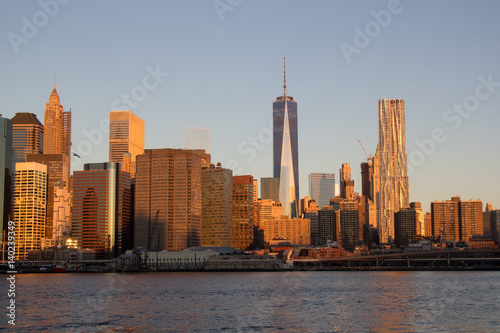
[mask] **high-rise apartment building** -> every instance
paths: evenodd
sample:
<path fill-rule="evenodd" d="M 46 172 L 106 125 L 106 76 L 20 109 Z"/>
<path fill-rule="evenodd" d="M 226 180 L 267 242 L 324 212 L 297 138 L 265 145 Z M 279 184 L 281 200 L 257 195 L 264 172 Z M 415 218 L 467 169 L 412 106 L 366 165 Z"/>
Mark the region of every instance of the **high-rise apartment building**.
<path fill-rule="evenodd" d="M 208 164 L 202 168 L 202 210 L 201 243 L 202 246 L 233 246 L 233 193 L 232 170 L 223 168 L 219 162 L 216 167 L 212 164 Z"/>
<path fill-rule="evenodd" d="M 163 149 L 146 149 L 144 154 L 137 156 L 137 166 L 135 194 L 134 247 L 141 246 L 149 250 L 159 250 L 166 249 L 170 251 L 179 251 L 189 247 L 201 245 L 202 197 L 202 162 L 210 163 L 209 156 L 203 150 Z"/>
<path fill-rule="evenodd" d="M 242 175 L 240 176 L 233 176 L 233 247 L 241 250 L 245 250 L 251 247 L 254 242 L 254 226 L 258 227 L 256 224 L 254 217 L 254 178 L 250 175 Z"/>
<path fill-rule="evenodd" d="M 338 227 L 336 213 L 331 206 L 325 206 L 317 211 L 318 219 L 318 235 L 317 242 L 321 245 L 325 245 L 329 242 L 333 242 L 337 241 L 338 235 Z"/>
<path fill-rule="evenodd" d="M 327 173 L 309 173 L 309 194 L 312 199 L 315 200 L 319 207 L 328 206 L 331 198 L 335 198 L 335 175 Z"/>
<path fill-rule="evenodd" d="M 460 197 L 453 197 L 452 200 L 440 201 L 435 201 L 431 203 L 431 214 L 433 235 L 445 240 L 452 240 L 459 241 L 460 237 L 459 214 L 459 205 Z"/>
<path fill-rule="evenodd" d="M 295 245 L 310 245 L 310 219 L 290 218 L 284 214 L 282 216 L 263 221 L 264 236 L 265 242 L 269 243 L 274 240 L 279 240 L 288 241 Z"/>
<path fill-rule="evenodd" d="M 383 243 L 391 242 L 394 238 L 394 213 L 404 207 L 409 207 L 409 183 L 407 171 L 407 158 L 405 144 L 405 108 L 403 99 L 381 99 L 378 101 L 379 127 L 379 140 L 377 152 L 375 159 L 378 159 L 379 193 L 379 197 L 377 201 L 379 217 L 379 229 L 380 241 Z"/>
<path fill-rule="evenodd" d="M 277 203 L 279 202 L 279 179 L 277 178 L 267 177 L 269 178 L 261 178 L 261 199 L 269 199 Z"/>
<path fill-rule="evenodd" d="M 349 199 L 345 199 L 340 201 L 340 205 L 338 213 L 339 217 L 339 242 L 343 249 L 347 251 L 353 251 L 357 242 L 361 239 L 363 239 L 362 234 L 362 228 L 360 234 L 360 223 L 359 204 L 357 200 Z"/>
<path fill-rule="evenodd" d="M 47 181 L 47 166 L 39 163 L 22 162 L 15 165 L 14 216 L 16 245 L 15 249 L 16 255 L 16 260 L 27 260 L 29 250 L 34 250 L 41 249 L 43 240 L 45 237 L 45 228 Z"/>
<path fill-rule="evenodd" d="M 484 233 L 484 229 L 482 209 L 482 200 L 474 200 L 466 201 L 460 200 L 459 204 L 460 214 L 459 212 L 460 222 L 459 221 L 460 229 L 460 241 L 467 241 L 473 236 L 478 235 L 482 236 Z"/>
<path fill-rule="evenodd" d="M 279 198 L 284 208 L 285 214 L 294 217 L 298 214 L 299 183 L 298 146 L 297 113 L 297 104 L 291 96 L 287 96 L 286 89 L 286 77 L 284 72 L 283 96 L 278 97 L 273 103 L 273 159 L 274 177 L 280 180 Z"/>
<path fill-rule="evenodd" d="M 77 240 L 82 247 L 95 250 L 96 259 L 107 259 L 118 256 L 133 247 L 131 236 L 131 218 L 130 175 L 120 170 L 119 164 L 112 162 L 107 163 L 98 163 L 84 164 L 84 171 L 75 171 L 73 178 L 73 193 L 72 238 Z"/>
<path fill-rule="evenodd" d="M 125 111 L 110 111 L 109 116 L 109 161 L 122 164 L 124 159 L 124 154 L 130 153 L 130 160 L 127 168 L 130 170 L 131 178 L 135 178 L 136 168 L 136 156 L 144 153 L 145 129 L 144 120 L 127 110 Z"/>
<path fill-rule="evenodd" d="M 13 171 L 14 165 L 12 159 L 13 144 L 12 141 L 12 120 L 7 118 L 3 118 L 0 113 L 0 198 L 0 233 L 4 231 L 10 218 L 12 205 L 11 189 Z"/>
<path fill-rule="evenodd" d="M 12 127 L 13 139 L 12 143 L 13 149 L 13 163 L 26 162 L 27 155 L 32 154 L 43 154 L 43 138 L 44 128 L 40 121 L 39 121 L 34 113 L 18 112 L 12 119 Z"/>
<path fill-rule="evenodd" d="M 193 127 L 189 127 L 184 129 L 184 149 L 203 149 L 207 154 L 211 154 L 211 133 L 210 129 L 199 128 Z"/>

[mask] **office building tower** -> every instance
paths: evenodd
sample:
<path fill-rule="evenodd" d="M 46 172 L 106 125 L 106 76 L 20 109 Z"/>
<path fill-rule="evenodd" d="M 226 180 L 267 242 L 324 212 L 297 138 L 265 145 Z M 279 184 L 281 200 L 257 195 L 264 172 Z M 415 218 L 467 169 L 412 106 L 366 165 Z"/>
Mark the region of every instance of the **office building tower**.
<path fill-rule="evenodd" d="M 53 90 L 49 98 L 49 102 L 46 105 L 44 117 L 44 127 L 43 150 L 43 154 L 64 154 L 70 157 L 71 153 L 71 111 L 63 111 L 63 107 L 60 103 L 60 100 L 55 84 Z"/>
<path fill-rule="evenodd" d="M 284 67 L 284 75 L 283 96 L 278 97 L 273 104 L 273 159 L 274 177 L 280 180 L 279 198 L 284 208 L 285 214 L 293 217 L 297 216 L 298 210 L 299 187 L 298 142 L 297 117 L 297 104 L 291 96 L 287 96 L 286 87 L 286 76 Z"/>
<path fill-rule="evenodd" d="M 12 202 L 12 188 L 11 188 L 14 165 L 12 159 L 13 147 L 12 136 L 13 138 L 12 127 L 12 120 L 7 118 L 3 118 L 0 113 L 0 231 L 2 234 L 11 218 Z"/>
<path fill-rule="evenodd" d="M 43 154 L 43 138 L 44 128 L 40 121 L 39 121 L 34 113 L 18 112 L 12 119 L 12 132 L 13 138 L 12 142 L 13 150 L 13 163 L 26 162 L 26 156 L 30 154 Z"/>
<path fill-rule="evenodd" d="M 72 206 L 71 193 L 68 186 L 64 186 L 61 182 L 55 184 L 54 188 L 52 220 L 52 237 L 55 245 L 61 245 L 65 244 L 67 239 L 70 238 L 71 224 L 71 212 Z"/>
<path fill-rule="evenodd" d="M 433 235 L 445 240 L 452 240 L 459 241 L 460 237 L 459 214 L 459 205 L 460 197 L 453 197 L 452 200 L 438 201 L 431 202 L 431 219 Z"/>
<path fill-rule="evenodd" d="M 240 176 L 233 176 L 233 247 L 242 250 L 248 250 L 254 242 L 254 228 L 255 224 L 254 217 L 254 178 L 250 175 L 244 175 Z"/>
<path fill-rule="evenodd" d="M 333 208 L 329 206 L 325 206 L 318 210 L 318 221 L 319 239 L 318 243 L 321 245 L 326 245 L 330 242 L 336 242 L 338 237 L 337 228 L 337 224 L 336 213 Z"/>
<path fill-rule="evenodd" d="M 379 140 L 377 152 L 375 159 L 378 159 L 379 193 L 379 198 L 377 203 L 379 211 L 379 226 L 380 242 L 385 243 L 391 242 L 394 238 L 394 213 L 404 207 L 409 207 L 409 184 L 407 172 L 407 158 L 405 144 L 405 112 L 404 101 L 401 99 L 381 99 L 378 101 L 379 125 Z"/>
<path fill-rule="evenodd" d="M 23 162 L 15 164 L 14 207 L 13 220 L 15 224 L 15 233 L 16 247 L 15 245 L 16 260 L 27 260 L 29 250 L 42 249 L 42 243 L 45 237 L 46 194 L 47 192 L 47 166 L 39 163 Z"/>
<path fill-rule="evenodd" d="M 275 202 L 279 202 L 279 178 L 275 178 L 270 177 L 266 178 L 261 178 L 261 199 L 269 199 Z"/>
<path fill-rule="evenodd" d="M 69 182 L 70 166 L 69 157 L 65 154 L 33 154 L 26 157 L 27 162 L 34 162 L 43 164 L 47 166 L 47 190 L 46 201 L 47 205 L 46 209 L 45 230 L 47 239 L 54 239 L 54 212 L 55 188 L 56 186 L 68 188 Z"/>
<path fill-rule="evenodd" d="M 498 210 L 491 210 L 489 213 L 490 234 L 490 239 L 493 240 L 496 245 L 499 245 L 500 237 L 500 210 L 496 209 Z"/>
<path fill-rule="evenodd" d="M 233 244 L 233 193 L 232 170 L 223 168 L 219 162 L 216 168 L 213 163 L 202 167 L 202 210 L 201 243 L 202 246 L 227 246 L 231 247 Z"/>
<path fill-rule="evenodd" d="M 340 184 L 337 184 L 336 182 L 335 187 L 335 197 L 339 197 L 340 195 Z"/>
<path fill-rule="evenodd" d="M 137 156 L 137 167 L 135 192 L 134 247 L 141 247 L 154 251 L 159 250 L 180 251 L 192 246 L 201 246 L 202 194 L 202 177 L 201 173 L 202 161 L 210 156 L 205 156 L 203 151 L 176 149 L 146 149 L 144 154 Z"/>
<path fill-rule="evenodd" d="M 135 178 L 136 168 L 136 156 L 144 153 L 145 129 L 144 120 L 127 110 L 125 111 L 110 111 L 109 116 L 109 161 L 122 164 L 126 158 L 129 158 L 126 165 L 131 175 L 131 178 Z"/>
<path fill-rule="evenodd" d="M 193 127 L 189 127 L 184 129 L 184 149 L 203 149 L 207 154 L 211 154 L 211 133 L 210 129 L 199 128 Z"/>
<path fill-rule="evenodd" d="M 95 250 L 96 259 L 107 259 L 116 257 L 133 247 L 132 243 L 130 225 L 131 218 L 130 213 L 131 206 L 130 187 L 130 175 L 120 170 L 119 164 L 112 162 L 106 163 L 96 163 L 84 164 L 84 171 L 75 171 L 73 177 L 73 206 L 71 235 L 82 247 Z"/>
<path fill-rule="evenodd" d="M 372 189 L 373 167 L 373 163 L 371 159 L 366 162 L 361 163 L 361 169 L 362 191 L 362 196 L 363 196 L 373 201 L 372 195 L 373 189 Z"/>
<path fill-rule="evenodd" d="M 315 200 L 319 207 L 328 206 L 331 198 L 335 198 L 335 175 L 326 173 L 309 173 L 309 194 L 312 199 Z"/>
<path fill-rule="evenodd" d="M 395 213 L 395 242 L 399 248 L 401 248 L 408 245 L 408 244 L 416 242 L 417 238 L 417 213 L 416 209 L 412 208 L 404 208 Z"/>

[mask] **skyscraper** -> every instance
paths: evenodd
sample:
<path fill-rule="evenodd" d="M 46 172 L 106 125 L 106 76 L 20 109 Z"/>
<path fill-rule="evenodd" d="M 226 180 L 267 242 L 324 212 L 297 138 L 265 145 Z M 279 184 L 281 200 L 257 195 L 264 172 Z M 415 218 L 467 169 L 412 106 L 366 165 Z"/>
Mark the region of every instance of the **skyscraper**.
<path fill-rule="evenodd" d="M 285 214 L 293 217 L 297 216 L 298 210 L 299 187 L 298 154 L 297 108 L 297 104 L 291 96 L 287 96 L 286 91 L 286 74 L 284 66 L 284 75 L 283 96 L 277 97 L 273 104 L 273 154 L 274 178 L 280 179 L 280 185 L 279 196 L 285 211 Z"/>
<path fill-rule="evenodd" d="M 202 215 L 201 246 L 233 246 L 233 193 L 232 170 L 223 168 L 219 162 L 216 167 L 212 164 L 205 165 L 202 169 Z"/>
<path fill-rule="evenodd" d="M 211 150 L 211 133 L 209 129 L 199 128 L 193 127 L 189 127 L 184 129 L 184 148 L 189 149 L 204 149 L 207 154 L 210 154 Z"/>
<path fill-rule="evenodd" d="M 12 160 L 12 120 L 7 118 L 3 118 L 0 113 L 0 198 L 0 231 L 3 236 L 3 231 L 9 221 L 11 212 L 11 191 L 12 175 L 14 166 Z"/>
<path fill-rule="evenodd" d="M 15 165 L 15 188 L 14 193 L 15 197 L 14 206 L 14 217 L 16 241 L 16 259 L 27 259 L 28 251 L 32 250 L 41 249 L 42 240 L 45 236 L 45 227 L 47 183 L 47 166 L 39 163 L 22 162 Z"/>
<path fill-rule="evenodd" d="M 127 110 L 128 111 L 110 111 L 109 116 L 109 162 L 123 163 L 124 154 L 130 153 L 130 162 L 128 168 L 130 170 L 131 178 L 135 178 L 136 168 L 136 156 L 144 153 L 145 124 L 143 120 L 133 113 Z"/>
<path fill-rule="evenodd" d="M 407 158 L 405 144 L 405 112 L 404 101 L 401 99 L 380 99 L 378 102 L 379 124 L 379 141 L 377 153 L 375 157 L 378 161 L 379 185 L 379 197 L 377 201 L 379 217 L 379 228 L 380 242 L 384 243 L 391 242 L 394 238 L 394 213 L 404 207 L 409 207 L 409 182 L 407 172 Z"/>
<path fill-rule="evenodd" d="M 329 206 L 330 199 L 335 197 L 335 175 L 328 173 L 309 173 L 309 194 L 312 199 L 315 200 L 319 207 Z"/>
<path fill-rule="evenodd" d="M 341 169 L 339 170 L 340 178 L 340 197 L 344 198 L 345 199 L 350 199 L 354 198 L 354 180 L 351 179 L 351 171 L 350 164 L 348 163 L 343 163 Z"/>
<path fill-rule="evenodd" d="M 130 230 L 131 226 L 130 206 L 131 202 L 130 191 L 130 175 L 120 170 L 119 164 L 112 162 L 107 163 L 93 163 L 84 165 L 84 171 L 74 171 L 73 191 L 72 237 L 83 247 L 95 250 L 96 259 L 104 259 L 117 256 L 132 248 L 132 243 Z"/>
<path fill-rule="evenodd" d="M 242 250 L 247 250 L 254 243 L 254 226 L 256 226 L 256 222 L 254 218 L 254 180 L 252 175 L 242 175 L 240 176 L 233 176 L 233 247 Z"/>
<path fill-rule="evenodd" d="M 399 248 L 406 246 L 410 243 L 416 242 L 417 238 L 417 211 L 413 208 L 405 208 L 395 213 L 395 242 Z"/>
<path fill-rule="evenodd" d="M 179 251 L 189 247 L 201 245 L 202 197 L 202 159 L 208 163 L 210 155 L 204 154 L 204 150 L 163 149 L 146 149 L 143 155 L 137 155 L 137 166 L 135 196 L 134 247 L 141 246 L 153 251 L 165 249 L 172 251 Z"/>
<path fill-rule="evenodd" d="M 64 154 L 70 157 L 71 151 L 71 111 L 63 112 L 63 107 L 60 103 L 60 100 L 55 84 L 53 90 L 49 97 L 49 101 L 46 105 L 44 117 L 44 128 L 43 151 L 44 154 Z"/>
<path fill-rule="evenodd" d="M 452 240 L 459 241 L 460 237 L 459 214 L 459 205 L 460 197 L 453 197 L 452 200 L 440 201 L 435 201 L 431 203 L 431 214 L 432 231 L 434 236 L 438 236 L 445 240 Z"/>
<path fill-rule="evenodd" d="M 40 121 L 39 121 L 34 113 L 19 112 L 12 118 L 13 144 L 13 163 L 22 162 L 26 162 L 26 156 L 30 154 L 43 154 L 43 138 L 44 128 Z"/>

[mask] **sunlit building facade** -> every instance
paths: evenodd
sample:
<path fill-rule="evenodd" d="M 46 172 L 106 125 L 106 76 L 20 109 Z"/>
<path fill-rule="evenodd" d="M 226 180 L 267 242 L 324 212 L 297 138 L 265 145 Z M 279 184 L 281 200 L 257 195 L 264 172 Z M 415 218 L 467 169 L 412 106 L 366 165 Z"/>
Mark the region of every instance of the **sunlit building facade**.
<path fill-rule="evenodd" d="M 109 116 L 109 161 L 122 164 L 124 161 L 124 154 L 130 153 L 125 158 L 129 157 L 129 161 L 126 161 L 128 170 L 131 174 L 131 178 L 135 178 L 136 168 L 136 156 L 144 153 L 145 129 L 145 123 L 142 119 L 130 111 L 127 110 L 123 111 L 110 111 Z"/>
<path fill-rule="evenodd" d="M 286 79 L 284 79 L 283 96 L 278 97 L 273 104 L 273 158 L 274 178 L 279 178 L 279 198 L 284 208 L 286 215 L 293 217 L 297 216 L 298 212 L 299 184 L 298 145 L 297 114 L 297 104 L 291 96 L 287 96 L 286 91 Z"/>
<path fill-rule="evenodd" d="M 15 164 L 14 207 L 13 220 L 15 224 L 16 251 L 16 260 L 27 260 L 29 250 L 34 250 L 41 249 L 45 234 L 46 199 L 47 191 L 47 166 L 43 164 L 30 162 L 21 162 Z"/>
<path fill-rule="evenodd" d="M 377 206 L 379 217 L 378 223 L 380 239 L 380 243 L 386 243 L 394 241 L 394 213 L 404 207 L 409 207 L 409 183 L 407 171 L 407 158 L 405 144 L 405 107 L 403 99 L 381 99 L 378 101 L 379 137 L 378 150 L 375 158 L 378 159 L 379 193 L 377 200 Z"/>
<path fill-rule="evenodd" d="M 209 162 L 210 156 L 203 151 L 163 148 L 165 149 L 146 149 L 143 155 L 137 155 L 137 167 L 135 193 L 134 247 L 142 247 L 148 250 L 155 251 L 159 250 L 180 251 L 189 247 L 201 245 L 202 205 L 202 163 Z"/>
<path fill-rule="evenodd" d="M 202 215 L 201 246 L 233 246 L 233 193 L 232 170 L 222 168 L 220 163 L 216 166 L 209 164 L 202 168 Z"/>
<path fill-rule="evenodd" d="M 254 242 L 254 227 L 256 223 L 254 217 L 254 178 L 250 175 L 243 175 L 239 176 L 233 176 L 233 247 L 242 250 L 246 250 L 250 248 Z"/>

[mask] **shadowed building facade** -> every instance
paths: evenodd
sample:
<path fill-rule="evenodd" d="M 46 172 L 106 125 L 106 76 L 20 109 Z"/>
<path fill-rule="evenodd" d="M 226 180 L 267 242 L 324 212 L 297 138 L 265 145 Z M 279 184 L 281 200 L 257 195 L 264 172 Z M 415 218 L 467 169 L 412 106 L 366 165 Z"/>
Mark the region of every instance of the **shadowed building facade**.
<path fill-rule="evenodd" d="M 284 75 L 283 96 L 277 97 L 273 104 L 273 158 L 274 178 L 279 178 L 279 198 L 284 208 L 285 214 L 295 218 L 298 214 L 299 182 L 298 147 L 297 112 L 297 104 L 291 96 L 287 96 L 286 91 L 286 77 Z"/>
<path fill-rule="evenodd" d="M 309 173 L 309 194 L 312 199 L 316 201 L 316 202 L 319 207 L 328 206 L 331 198 L 335 198 L 335 175 L 328 173 Z"/>
<path fill-rule="evenodd" d="M 13 149 L 12 144 L 12 120 L 7 118 L 3 118 L 0 113 L 0 198 L 0 233 L 4 231 L 10 218 L 12 206 L 12 189 L 11 187 L 13 174 L 15 165 L 12 160 L 12 153 Z"/>
<path fill-rule="evenodd" d="M 135 195 L 134 247 L 140 246 L 153 251 L 160 250 L 179 251 L 189 247 L 201 245 L 202 199 L 202 163 L 210 163 L 210 155 L 205 154 L 204 150 L 165 149 L 146 149 L 143 155 L 137 155 L 137 165 Z"/>
<path fill-rule="evenodd" d="M 110 162 L 108 163 L 98 163 L 84 164 L 84 171 L 75 171 L 73 178 L 73 195 L 72 236 L 82 247 L 95 250 L 96 259 L 105 259 L 118 256 L 133 247 L 130 229 L 131 214 L 130 179 L 129 173 L 120 171 L 120 164 Z"/>
<path fill-rule="evenodd" d="M 22 162 L 26 162 L 27 155 L 32 154 L 43 154 L 43 138 L 44 128 L 40 121 L 39 121 L 34 113 L 18 112 L 12 119 L 13 145 L 13 163 Z"/>

